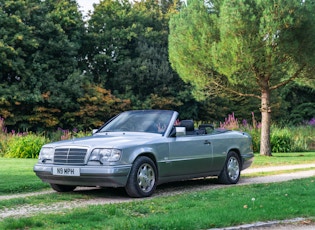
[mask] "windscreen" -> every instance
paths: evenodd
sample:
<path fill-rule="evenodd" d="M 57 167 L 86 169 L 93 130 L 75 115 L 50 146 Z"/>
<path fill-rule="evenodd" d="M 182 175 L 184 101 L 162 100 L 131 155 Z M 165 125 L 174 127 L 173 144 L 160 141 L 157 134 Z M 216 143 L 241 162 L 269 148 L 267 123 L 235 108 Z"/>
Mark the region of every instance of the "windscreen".
<path fill-rule="evenodd" d="M 147 111 L 130 111 L 122 113 L 102 128 L 99 132 L 117 132 L 121 131 L 130 132 L 142 132 L 161 133 L 163 134 L 167 128 L 171 120 L 172 116 L 174 112 L 165 110 L 152 110 Z"/>

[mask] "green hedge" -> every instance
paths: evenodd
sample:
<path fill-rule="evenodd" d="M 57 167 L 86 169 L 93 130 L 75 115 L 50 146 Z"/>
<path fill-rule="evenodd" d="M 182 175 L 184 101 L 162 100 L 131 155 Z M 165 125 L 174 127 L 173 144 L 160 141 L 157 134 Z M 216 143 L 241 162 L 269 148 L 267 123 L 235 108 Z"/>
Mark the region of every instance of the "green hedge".
<path fill-rule="evenodd" d="M 313 126 L 287 127 L 281 128 L 273 125 L 271 128 L 271 137 L 270 135 L 271 147 L 272 153 L 299 152 L 303 152 L 311 150 L 311 145 L 315 138 L 315 127 Z M 37 158 L 42 145 L 52 141 L 48 138 L 43 135 L 29 133 L 25 135 L 14 135 L 10 134 L 0 133 L 0 156 L 15 158 Z M 253 141 L 253 146 L 254 152 L 259 152 L 260 148 L 260 129 L 250 129 L 248 130 L 244 130 L 251 134 Z M 76 133 L 62 132 L 55 132 L 63 134 L 60 138 L 59 135 L 57 139 L 68 139 L 76 137 L 80 137 L 89 135 L 89 133 L 80 132 Z"/>
<path fill-rule="evenodd" d="M 315 139 L 315 127 L 311 126 L 288 127 L 280 128 L 274 125 L 271 128 L 270 139 L 271 147 L 271 151 L 274 153 L 298 152 L 303 152 L 311 150 L 311 144 Z M 260 129 L 253 129 L 251 130 L 246 130 L 251 134 L 253 141 L 253 146 L 254 152 L 259 152 L 260 148 Z"/>
<path fill-rule="evenodd" d="M 28 134 L 23 136 L 21 135 L 14 135 L 10 137 L 7 144 L 7 148 L 4 152 L 4 157 L 17 158 L 37 158 L 40 150 L 43 145 L 49 141 L 44 137 L 45 136 L 32 134 Z"/>

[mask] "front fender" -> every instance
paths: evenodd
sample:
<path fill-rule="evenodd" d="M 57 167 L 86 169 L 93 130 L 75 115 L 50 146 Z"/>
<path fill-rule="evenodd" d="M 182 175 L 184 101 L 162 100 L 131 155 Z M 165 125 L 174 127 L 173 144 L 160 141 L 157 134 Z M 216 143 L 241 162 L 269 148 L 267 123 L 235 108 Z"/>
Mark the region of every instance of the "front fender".
<path fill-rule="evenodd" d="M 139 146 L 134 148 L 129 152 L 128 161 L 131 163 L 133 163 L 138 156 L 143 155 L 147 155 L 147 154 L 153 157 L 152 161 L 153 160 L 157 163 L 162 161 L 168 158 L 169 154 L 169 145 L 166 143 L 162 144 L 157 144 L 149 146 Z"/>

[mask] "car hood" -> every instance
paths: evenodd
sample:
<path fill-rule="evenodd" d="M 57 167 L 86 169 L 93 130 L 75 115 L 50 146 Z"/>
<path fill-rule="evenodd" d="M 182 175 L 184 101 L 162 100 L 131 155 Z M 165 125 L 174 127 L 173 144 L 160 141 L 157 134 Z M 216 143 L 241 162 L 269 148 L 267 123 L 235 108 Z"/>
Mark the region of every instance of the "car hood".
<path fill-rule="evenodd" d="M 69 140 L 55 142 L 44 145 L 46 147 L 58 147 L 67 146 L 86 147 L 90 148 L 94 147 L 117 148 L 124 148 L 129 146 L 140 145 L 154 141 L 160 138 L 162 138 L 162 134 L 140 133 L 112 133 L 109 132 L 105 133 L 95 134 L 91 136 L 81 138 L 77 138 Z"/>

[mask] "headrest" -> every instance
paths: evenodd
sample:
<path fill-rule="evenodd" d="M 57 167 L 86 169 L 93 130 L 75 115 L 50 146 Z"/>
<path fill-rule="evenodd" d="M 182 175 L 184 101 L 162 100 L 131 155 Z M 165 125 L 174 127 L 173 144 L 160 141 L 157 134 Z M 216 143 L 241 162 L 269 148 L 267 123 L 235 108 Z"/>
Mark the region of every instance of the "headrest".
<path fill-rule="evenodd" d="M 194 131 L 194 121 L 192 120 L 183 120 L 181 121 L 180 122 L 180 126 L 185 127 L 186 127 L 186 131 Z"/>

